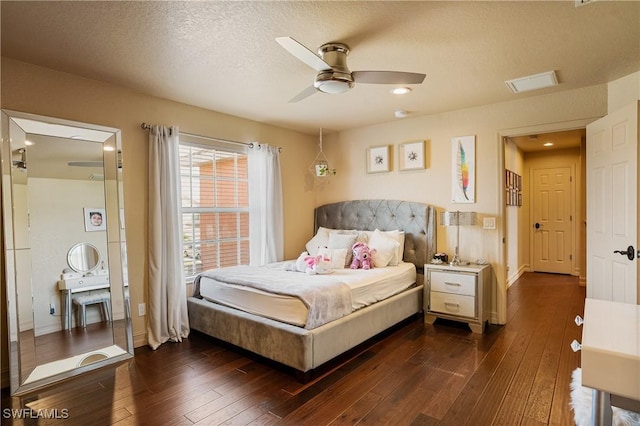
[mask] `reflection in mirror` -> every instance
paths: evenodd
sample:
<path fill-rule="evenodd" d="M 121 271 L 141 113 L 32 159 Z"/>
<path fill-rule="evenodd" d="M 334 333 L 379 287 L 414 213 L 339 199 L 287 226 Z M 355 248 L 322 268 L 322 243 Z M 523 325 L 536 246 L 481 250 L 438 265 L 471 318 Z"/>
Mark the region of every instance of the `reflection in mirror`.
<path fill-rule="evenodd" d="M 100 255 L 97 248 L 91 244 L 87 243 L 78 243 L 69 250 L 67 257 L 67 264 L 73 271 L 81 273 L 87 273 L 97 269 L 100 264 Z"/>
<path fill-rule="evenodd" d="M 133 347 L 128 301 L 122 185 L 122 164 L 119 130 L 29 114 L 3 110 L 0 155 L 2 159 L 2 232 L 5 254 L 11 382 L 12 393 L 17 395 L 101 366 L 132 357 Z"/>

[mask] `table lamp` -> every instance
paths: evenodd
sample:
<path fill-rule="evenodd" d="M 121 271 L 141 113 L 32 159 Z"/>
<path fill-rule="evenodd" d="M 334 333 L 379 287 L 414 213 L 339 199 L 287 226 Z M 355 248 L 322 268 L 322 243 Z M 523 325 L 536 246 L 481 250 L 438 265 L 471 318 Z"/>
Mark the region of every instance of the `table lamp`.
<path fill-rule="evenodd" d="M 450 262 L 450 266 L 469 265 L 469 261 L 462 261 L 459 256 L 460 226 L 476 225 L 476 212 L 446 211 L 441 213 L 440 218 L 442 226 L 456 226 L 456 242 L 455 253 Z"/>

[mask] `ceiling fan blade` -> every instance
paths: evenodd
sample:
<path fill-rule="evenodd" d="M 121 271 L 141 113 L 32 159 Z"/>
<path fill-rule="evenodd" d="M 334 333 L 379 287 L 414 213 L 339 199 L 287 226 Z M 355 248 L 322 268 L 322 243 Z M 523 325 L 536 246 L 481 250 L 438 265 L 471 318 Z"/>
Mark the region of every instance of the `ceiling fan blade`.
<path fill-rule="evenodd" d="M 351 76 L 356 83 L 381 84 L 421 84 L 424 80 L 426 76 L 425 74 L 391 71 L 354 71 Z"/>
<path fill-rule="evenodd" d="M 331 69 L 331 66 L 329 65 L 321 58 L 306 47 L 291 37 L 279 37 L 275 40 L 291 54 L 304 63 L 318 71 Z"/>
<path fill-rule="evenodd" d="M 103 161 L 69 161 L 71 162 L 67 162 L 68 166 L 81 167 L 100 167 L 102 168 L 104 164 Z"/>
<path fill-rule="evenodd" d="M 295 96 L 290 100 L 289 99 L 289 103 L 294 103 L 302 100 L 312 95 L 317 92 L 317 90 L 313 85 L 308 87 Z"/>

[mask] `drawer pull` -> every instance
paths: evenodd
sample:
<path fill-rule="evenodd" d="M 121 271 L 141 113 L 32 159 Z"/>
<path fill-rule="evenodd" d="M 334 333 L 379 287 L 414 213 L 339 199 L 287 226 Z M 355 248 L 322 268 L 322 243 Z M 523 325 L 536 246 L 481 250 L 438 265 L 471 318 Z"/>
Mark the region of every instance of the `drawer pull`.
<path fill-rule="evenodd" d="M 445 282 L 445 285 L 460 287 L 462 285 L 459 283 L 449 282 Z"/>
<path fill-rule="evenodd" d="M 444 302 L 445 306 L 451 306 L 457 308 L 458 308 L 461 306 L 457 303 L 448 302 Z"/>

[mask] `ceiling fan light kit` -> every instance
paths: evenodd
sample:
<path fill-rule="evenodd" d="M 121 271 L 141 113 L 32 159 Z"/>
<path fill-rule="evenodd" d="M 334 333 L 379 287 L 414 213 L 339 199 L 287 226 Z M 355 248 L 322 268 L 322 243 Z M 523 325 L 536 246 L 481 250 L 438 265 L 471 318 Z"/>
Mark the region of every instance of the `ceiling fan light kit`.
<path fill-rule="evenodd" d="M 336 94 L 337 93 L 343 93 L 351 89 L 354 85 L 350 74 L 347 74 L 339 72 L 335 72 L 330 70 L 331 71 L 322 72 L 318 73 L 314 85 L 316 89 L 324 93 Z"/>
<path fill-rule="evenodd" d="M 331 94 L 343 93 L 354 87 L 355 83 L 404 85 L 405 84 L 421 84 L 424 80 L 425 74 L 391 71 L 350 71 L 347 65 L 347 56 L 351 50 L 346 44 L 334 42 L 323 44 L 318 50 L 318 55 L 291 37 L 279 37 L 275 40 L 291 54 L 304 63 L 318 71 L 313 86 L 304 90 L 288 102 L 297 102 L 313 94 L 318 91 Z"/>
<path fill-rule="evenodd" d="M 400 95 L 409 93 L 411 90 L 410 88 L 406 87 L 398 87 L 391 90 L 391 93 L 396 95 Z"/>

